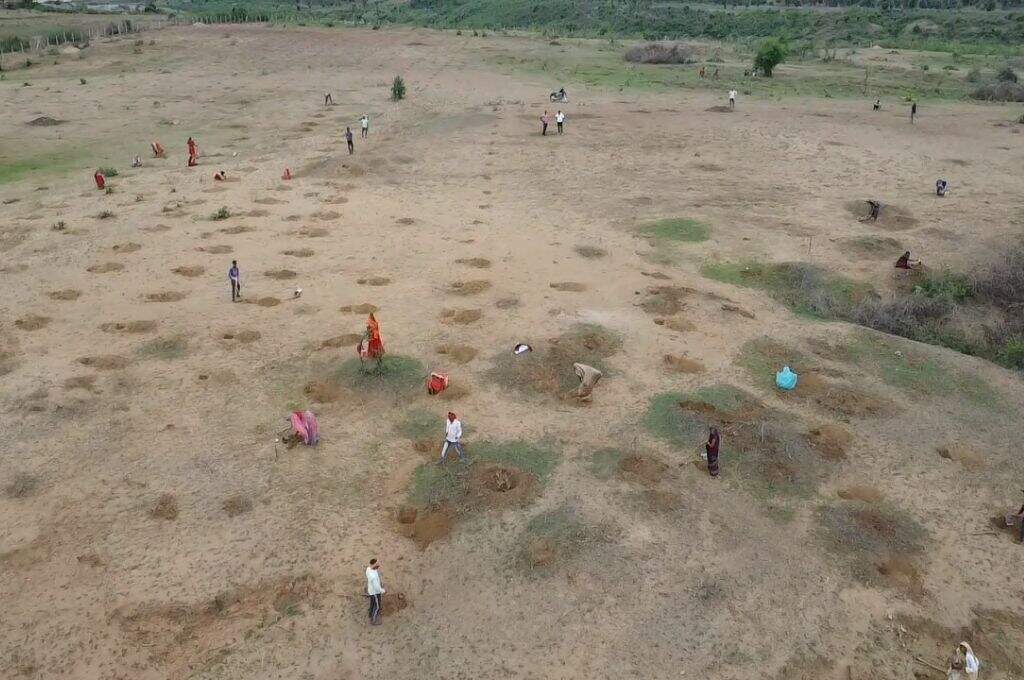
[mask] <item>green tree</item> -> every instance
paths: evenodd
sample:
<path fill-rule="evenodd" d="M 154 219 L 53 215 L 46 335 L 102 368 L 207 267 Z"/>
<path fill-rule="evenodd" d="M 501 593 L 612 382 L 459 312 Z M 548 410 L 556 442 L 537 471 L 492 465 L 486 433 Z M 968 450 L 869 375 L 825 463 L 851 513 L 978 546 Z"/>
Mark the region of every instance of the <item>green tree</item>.
<path fill-rule="evenodd" d="M 777 38 L 769 38 L 763 42 L 759 48 L 754 60 L 754 67 L 766 77 L 772 77 L 774 68 L 786 58 L 787 54 L 787 48 L 785 44 Z"/>

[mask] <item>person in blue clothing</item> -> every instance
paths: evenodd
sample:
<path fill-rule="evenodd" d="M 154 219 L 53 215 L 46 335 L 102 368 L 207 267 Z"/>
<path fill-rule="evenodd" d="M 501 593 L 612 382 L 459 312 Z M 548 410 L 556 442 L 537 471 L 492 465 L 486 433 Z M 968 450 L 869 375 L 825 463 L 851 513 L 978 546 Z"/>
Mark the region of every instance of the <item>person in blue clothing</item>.
<path fill-rule="evenodd" d="M 228 272 L 228 276 L 231 288 L 232 303 L 241 298 L 240 271 L 236 260 L 233 260 Z"/>

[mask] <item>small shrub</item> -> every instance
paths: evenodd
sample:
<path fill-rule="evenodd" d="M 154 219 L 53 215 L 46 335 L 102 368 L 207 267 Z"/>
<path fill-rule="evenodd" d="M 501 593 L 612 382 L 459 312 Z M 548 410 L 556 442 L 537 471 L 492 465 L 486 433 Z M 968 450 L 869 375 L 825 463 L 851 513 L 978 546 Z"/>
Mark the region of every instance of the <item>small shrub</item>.
<path fill-rule="evenodd" d="M 766 77 L 772 77 L 774 69 L 777 65 L 783 62 L 787 55 L 787 49 L 785 44 L 777 38 L 769 38 L 763 42 L 759 48 L 754 60 L 754 67 Z"/>
<path fill-rule="evenodd" d="M 1024 102 L 1024 86 L 1014 82 L 1000 81 L 1002 82 L 991 83 L 983 85 L 977 88 L 971 93 L 971 97 L 975 99 L 991 101 L 1016 102 Z"/>
<path fill-rule="evenodd" d="M 996 73 L 996 79 L 1001 82 L 1018 83 L 1018 76 L 1011 66 L 1005 65 Z"/>
<path fill-rule="evenodd" d="M 971 83 L 975 83 L 981 81 L 982 74 L 979 68 L 973 66 L 970 70 L 966 76 L 966 81 Z"/>
<path fill-rule="evenodd" d="M 105 177 L 110 178 L 118 176 L 119 173 L 117 169 L 112 167 L 102 167 L 98 169 Z"/>
<path fill-rule="evenodd" d="M 915 292 L 920 293 L 928 297 L 945 300 L 951 303 L 961 303 L 973 295 L 973 287 L 968 277 L 964 275 L 946 270 L 940 273 L 927 275 L 925 279 L 915 288 Z"/>
<path fill-rule="evenodd" d="M 635 46 L 626 51 L 625 56 L 626 61 L 637 63 L 660 64 L 689 64 L 695 62 L 695 54 L 693 48 L 687 45 L 679 43 L 646 43 L 648 44 Z"/>
<path fill-rule="evenodd" d="M 103 210 L 97 215 L 97 219 L 101 219 L 102 220 L 111 218 L 115 216 L 114 212 L 107 210 Z"/>
<path fill-rule="evenodd" d="M 231 214 L 229 210 L 226 206 L 222 206 L 220 209 L 211 215 L 211 220 L 216 221 L 224 220 L 230 218 Z"/>
<path fill-rule="evenodd" d="M 684 218 L 668 218 L 646 224 L 640 228 L 639 233 L 644 236 L 657 240 L 685 242 L 699 242 L 707 240 L 709 236 L 709 227 L 705 223 L 695 220 Z"/>
<path fill-rule="evenodd" d="M 395 76 L 391 88 L 391 96 L 393 101 L 399 101 L 405 98 L 406 94 L 406 86 L 401 76 Z"/>

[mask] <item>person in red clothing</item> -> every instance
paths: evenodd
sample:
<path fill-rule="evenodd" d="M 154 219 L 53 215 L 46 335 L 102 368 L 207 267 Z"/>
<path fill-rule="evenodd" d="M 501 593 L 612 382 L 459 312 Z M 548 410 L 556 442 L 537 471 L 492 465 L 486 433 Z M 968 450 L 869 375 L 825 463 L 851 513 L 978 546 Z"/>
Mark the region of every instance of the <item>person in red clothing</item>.
<path fill-rule="evenodd" d="M 540 119 L 542 126 L 542 136 L 545 136 L 550 120 L 549 113 L 545 110 L 543 114 Z"/>
<path fill-rule="evenodd" d="M 196 166 L 199 153 L 197 144 L 193 138 L 189 137 L 187 142 L 188 154 L 188 167 Z"/>
<path fill-rule="evenodd" d="M 98 189 L 105 189 L 105 183 L 106 179 L 104 174 L 99 170 L 97 170 L 94 175 L 94 179 L 98 188 Z"/>
<path fill-rule="evenodd" d="M 899 257 L 894 266 L 894 268 L 908 270 L 917 269 L 921 267 L 921 263 L 920 260 L 910 260 L 911 252 L 906 250 L 905 253 Z"/>

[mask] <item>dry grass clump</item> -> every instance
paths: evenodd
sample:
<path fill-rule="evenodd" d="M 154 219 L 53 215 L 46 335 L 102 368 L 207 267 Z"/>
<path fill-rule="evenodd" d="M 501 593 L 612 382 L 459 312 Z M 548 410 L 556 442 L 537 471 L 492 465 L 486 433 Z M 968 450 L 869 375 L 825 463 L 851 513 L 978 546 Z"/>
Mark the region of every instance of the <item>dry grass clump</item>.
<path fill-rule="evenodd" d="M 39 486 L 39 478 L 33 475 L 26 473 L 17 473 L 11 481 L 5 488 L 5 493 L 7 497 L 17 499 L 27 497 L 35 493 Z"/>
<path fill-rule="evenodd" d="M 179 512 L 177 501 L 175 496 L 169 493 L 165 493 L 160 496 L 155 505 L 150 512 L 151 516 L 158 519 L 171 520 L 177 519 Z"/>
<path fill-rule="evenodd" d="M 541 345 L 536 345 L 533 352 L 517 356 L 511 354 L 510 349 L 502 352 L 496 359 L 488 375 L 502 386 L 529 395 L 561 396 L 576 388 L 579 381 L 573 371 L 572 365 L 577 362 L 590 365 L 608 375 L 606 360 L 620 351 L 623 339 L 616 333 L 597 324 L 578 324 L 560 336 L 551 339 Z"/>
<path fill-rule="evenodd" d="M 1024 102 L 1024 85 L 1015 82 L 1007 81 L 999 81 L 1001 82 L 988 83 L 980 86 L 971 93 L 971 97 L 975 99 L 990 101 L 1011 102 Z"/>
<path fill-rule="evenodd" d="M 250 511 L 253 507 L 252 500 L 246 496 L 241 494 L 236 494 L 227 498 L 222 505 L 223 509 L 229 517 L 235 517 Z"/>
<path fill-rule="evenodd" d="M 635 46 L 626 51 L 625 56 L 626 61 L 636 63 L 659 64 L 688 64 L 696 62 L 696 51 L 692 46 L 677 42 L 653 42 Z"/>

